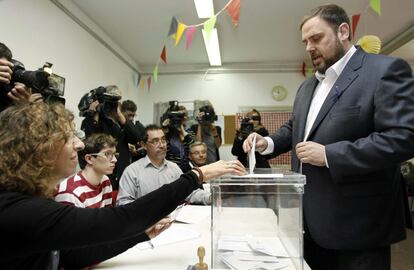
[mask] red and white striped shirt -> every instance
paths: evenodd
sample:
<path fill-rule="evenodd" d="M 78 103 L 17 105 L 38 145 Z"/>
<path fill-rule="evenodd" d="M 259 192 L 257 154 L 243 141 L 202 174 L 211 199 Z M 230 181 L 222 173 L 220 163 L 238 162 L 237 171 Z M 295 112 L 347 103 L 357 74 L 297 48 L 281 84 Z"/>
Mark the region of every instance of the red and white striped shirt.
<path fill-rule="evenodd" d="M 112 186 L 109 178 L 105 175 L 99 185 L 93 185 L 86 180 L 82 175 L 80 171 L 78 173 L 64 180 L 57 186 L 57 190 L 55 196 L 55 201 L 81 208 L 100 208 L 112 206 Z"/>

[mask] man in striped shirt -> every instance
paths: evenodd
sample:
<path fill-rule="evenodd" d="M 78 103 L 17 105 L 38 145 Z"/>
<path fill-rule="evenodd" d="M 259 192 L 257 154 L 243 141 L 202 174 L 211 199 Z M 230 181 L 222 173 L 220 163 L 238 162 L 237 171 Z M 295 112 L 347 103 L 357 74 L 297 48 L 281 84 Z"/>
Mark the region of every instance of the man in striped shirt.
<path fill-rule="evenodd" d="M 112 173 L 117 162 L 116 141 L 113 137 L 107 134 L 97 133 L 90 136 L 84 140 L 85 148 L 78 153 L 79 160 L 79 164 L 82 170 L 61 182 L 57 187 L 55 200 L 62 203 L 82 208 L 100 208 L 112 206 L 112 188 L 111 183 L 107 175 Z"/>

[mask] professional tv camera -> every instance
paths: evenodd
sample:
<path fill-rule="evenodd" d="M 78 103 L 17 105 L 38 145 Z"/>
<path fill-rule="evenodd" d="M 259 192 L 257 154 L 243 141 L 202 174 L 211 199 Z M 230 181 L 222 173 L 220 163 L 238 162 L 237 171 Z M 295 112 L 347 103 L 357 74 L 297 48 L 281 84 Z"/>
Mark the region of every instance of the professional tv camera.
<path fill-rule="evenodd" d="M 178 101 L 174 100 L 175 101 L 169 101 L 169 107 L 165 113 L 162 116 L 160 120 L 162 125 L 162 123 L 167 119 L 171 120 L 170 121 L 169 126 L 170 127 L 174 129 L 180 128 L 182 124 L 185 117 L 185 112 L 181 111 L 178 105 Z"/>
<path fill-rule="evenodd" d="M 197 118 L 197 121 L 201 123 L 212 123 L 218 119 L 217 116 L 214 111 L 213 107 L 208 105 L 205 105 L 199 109 L 199 111 L 204 113 L 202 116 Z"/>
<path fill-rule="evenodd" d="M 97 112 L 102 112 L 107 113 L 112 111 L 116 111 L 118 106 L 118 102 L 122 97 L 118 91 L 112 91 L 113 86 L 103 87 L 105 86 L 100 86 L 91 90 L 87 94 L 83 95 L 78 105 L 79 112 L 79 116 L 84 117 L 89 111 L 90 104 L 95 101 L 100 102 L 96 109 Z"/>
<path fill-rule="evenodd" d="M 59 102 L 65 104 L 65 99 L 62 97 L 64 93 L 65 80 L 64 78 L 52 73 L 51 66 L 53 64 L 46 62 L 44 66 L 36 71 L 30 71 L 25 69 L 24 65 L 20 61 L 12 59 L 11 61 L 14 65 L 12 71 L 12 78 L 9 84 L 0 83 L 0 95 L 2 100 L 8 100 L 6 97 L 9 92 L 13 89 L 15 83 L 18 82 L 25 84 L 28 87 L 32 88 L 33 93 L 41 93 L 45 102 Z"/>

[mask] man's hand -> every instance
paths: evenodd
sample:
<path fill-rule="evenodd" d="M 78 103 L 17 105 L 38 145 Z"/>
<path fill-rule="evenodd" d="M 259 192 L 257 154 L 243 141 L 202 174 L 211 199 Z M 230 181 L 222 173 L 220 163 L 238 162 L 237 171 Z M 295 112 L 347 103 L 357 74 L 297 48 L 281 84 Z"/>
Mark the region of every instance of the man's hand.
<path fill-rule="evenodd" d="M 296 147 L 296 152 L 297 156 L 302 163 L 308 163 L 312 165 L 319 166 L 326 166 L 325 159 L 325 146 L 311 141 L 305 141 L 307 142 L 302 142 L 297 144 Z"/>
<path fill-rule="evenodd" d="M 12 77 L 12 73 L 13 64 L 10 62 L 4 59 L 0 59 L 0 82 L 7 84 L 9 84 Z"/>
<path fill-rule="evenodd" d="M 150 239 L 154 238 L 155 237 L 171 226 L 172 220 L 169 218 L 163 218 L 155 224 L 148 228 L 145 232 Z"/>
<path fill-rule="evenodd" d="M 15 85 L 9 93 L 7 94 L 10 99 L 16 104 L 20 104 L 29 103 L 30 101 L 30 97 L 32 93 L 32 92 L 31 88 L 28 87 L 21 83 L 15 83 Z"/>
<path fill-rule="evenodd" d="M 257 133 L 253 132 L 255 133 L 252 133 L 247 137 L 243 143 L 243 149 L 246 153 L 251 150 L 251 149 L 253 146 L 253 139 L 256 134 L 256 141 L 255 148 L 256 152 L 262 152 L 267 148 L 268 144 L 267 140 L 262 136 Z"/>

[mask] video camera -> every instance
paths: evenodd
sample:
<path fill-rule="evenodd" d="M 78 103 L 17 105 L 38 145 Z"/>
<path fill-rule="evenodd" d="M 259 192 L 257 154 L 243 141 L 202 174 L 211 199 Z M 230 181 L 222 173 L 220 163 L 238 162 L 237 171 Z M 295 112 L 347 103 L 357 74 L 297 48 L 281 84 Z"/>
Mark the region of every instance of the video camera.
<path fill-rule="evenodd" d="M 174 100 L 175 101 L 169 101 L 169 107 L 165 113 L 162 116 L 160 120 L 162 125 L 162 123 L 167 119 L 171 120 L 169 126 L 174 129 L 180 128 L 182 124 L 185 117 L 185 112 L 181 111 L 178 105 L 178 101 Z"/>
<path fill-rule="evenodd" d="M 218 119 L 216 114 L 215 114 L 214 110 L 211 106 L 207 105 L 206 106 L 202 106 L 199 110 L 199 111 L 204 113 L 202 116 L 197 118 L 197 121 L 201 123 L 212 123 Z"/>
<path fill-rule="evenodd" d="M 113 91 L 109 91 L 108 87 L 100 86 L 91 90 L 87 94 L 83 95 L 78 105 L 79 112 L 79 116 L 84 117 L 89 111 L 90 104 L 95 101 L 100 102 L 96 109 L 97 112 L 107 112 L 111 111 L 116 110 L 118 106 L 118 102 L 122 97 L 121 95 Z"/>
<path fill-rule="evenodd" d="M 12 71 L 12 78 L 9 84 L 0 83 L 0 87 L 1 97 L 6 96 L 13 88 L 15 83 L 18 82 L 25 84 L 28 87 L 32 88 L 34 93 L 39 93 L 42 95 L 45 102 L 59 102 L 65 105 L 65 99 L 61 97 L 64 95 L 65 79 L 62 77 L 52 73 L 51 66 L 53 64 L 46 62 L 44 66 L 36 71 L 30 71 L 25 69 L 24 65 L 20 61 L 12 59 L 11 61 L 14 65 Z"/>
<path fill-rule="evenodd" d="M 251 120 L 256 121 L 260 121 L 260 116 L 256 115 L 252 115 L 254 116 L 246 117 L 245 117 L 241 120 L 240 131 L 242 134 L 242 135 L 247 137 L 247 135 L 248 135 L 254 131 L 254 124 L 250 122 Z"/>

